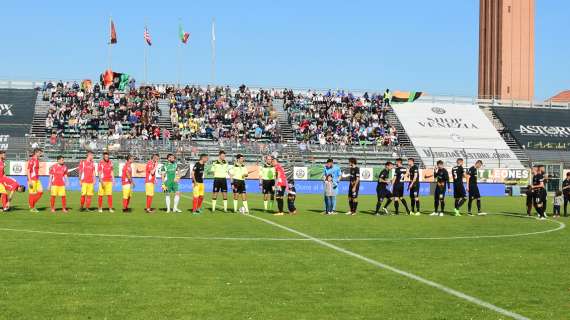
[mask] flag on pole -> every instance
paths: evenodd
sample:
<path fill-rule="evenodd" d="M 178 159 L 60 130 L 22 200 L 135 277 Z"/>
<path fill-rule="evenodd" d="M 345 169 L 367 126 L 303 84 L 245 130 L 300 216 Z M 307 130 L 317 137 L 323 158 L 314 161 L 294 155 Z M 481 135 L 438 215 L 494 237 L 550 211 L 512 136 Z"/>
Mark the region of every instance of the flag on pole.
<path fill-rule="evenodd" d="M 213 20 L 212 23 L 212 27 L 211 34 L 213 43 L 214 42 L 216 41 L 215 30 L 215 20 Z"/>
<path fill-rule="evenodd" d="M 144 34 L 144 39 L 149 46 L 152 46 L 152 40 L 149 32 L 147 27 L 145 27 Z"/>
<path fill-rule="evenodd" d="M 181 23 L 179 26 L 179 36 L 182 43 L 186 44 L 189 38 L 190 34 L 190 33 L 184 31 Z"/>
<path fill-rule="evenodd" d="M 113 21 L 111 18 L 110 27 L 110 44 L 116 44 L 117 42 L 117 36 L 115 26 Z"/>

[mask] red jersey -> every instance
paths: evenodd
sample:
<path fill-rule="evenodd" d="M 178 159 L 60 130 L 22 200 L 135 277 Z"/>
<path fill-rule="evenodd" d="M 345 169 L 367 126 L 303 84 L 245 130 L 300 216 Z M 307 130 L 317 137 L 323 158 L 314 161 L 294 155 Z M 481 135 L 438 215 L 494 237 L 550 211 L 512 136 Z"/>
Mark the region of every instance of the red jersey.
<path fill-rule="evenodd" d="M 113 180 L 113 164 L 110 160 L 106 161 L 103 160 L 98 163 L 98 173 L 101 180 L 101 181 L 106 182 L 112 182 Z"/>
<path fill-rule="evenodd" d="M 125 164 L 122 170 L 122 175 L 121 179 L 122 185 L 127 185 L 132 183 L 132 167 L 129 163 Z"/>
<path fill-rule="evenodd" d="M 276 184 L 276 186 L 285 187 L 287 186 L 287 180 L 285 172 L 281 164 L 276 164 L 274 167 L 277 175 Z"/>
<path fill-rule="evenodd" d="M 151 160 L 147 162 L 146 167 L 145 173 L 146 173 L 145 179 L 145 183 L 155 183 L 156 179 L 156 171 L 158 164 Z"/>
<path fill-rule="evenodd" d="M 0 160 L 0 178 L 5 176 L 5 171 L 4 173 L 5 168 L 5 164 L 4 161 Z"/>
<path fill-rule="evenodd" d="M 51 184 L 53 186 L 65 186 L 65 181 L 64 177 L 66 177 L 68 173 L 68 169 L 65 165 L 55 164 L 50 169 L 49 174 L 50 172 Z"/>
<path fill-rule="evenodd" d="M 5 189 L 8 191 L 12 191 L 16 190 L 19 186 L 19 183 L 15 180 L 12 178 L 5 176 L 4 176 L 0 178 L 0 184 L 4 185 Z"/>
<path fill-rule="evenodd" d="M 28 162 L 27 166 L 27 170 L 29 174 L 31 180 L 35 181 L 39 180 L 39 159 L 37 158 L 32 157 Z"/>
<path fill-rule="evenodd" d="M 95 166 L 94 161 L 82 160 L 79 165 L 78 169 L 80 177 L 80 182 L 83 183 L 94 183 L 95 171 Z"/>

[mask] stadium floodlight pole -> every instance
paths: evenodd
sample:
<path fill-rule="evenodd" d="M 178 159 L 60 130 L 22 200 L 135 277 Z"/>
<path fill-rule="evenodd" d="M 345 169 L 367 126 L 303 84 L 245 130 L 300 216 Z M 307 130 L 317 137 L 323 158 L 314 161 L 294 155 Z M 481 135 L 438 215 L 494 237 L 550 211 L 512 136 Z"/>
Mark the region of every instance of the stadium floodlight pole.
<path fill-rule="evenodd" d="M 214 85 L 216 80 L 215 78 L 215 74 L 216 52 L 216 45 L 215 24 L 215 16 L 212 20 L 211 33 L 211 55 L 212 53 L 211 62 L 211 77 L 212 85 Z"/>

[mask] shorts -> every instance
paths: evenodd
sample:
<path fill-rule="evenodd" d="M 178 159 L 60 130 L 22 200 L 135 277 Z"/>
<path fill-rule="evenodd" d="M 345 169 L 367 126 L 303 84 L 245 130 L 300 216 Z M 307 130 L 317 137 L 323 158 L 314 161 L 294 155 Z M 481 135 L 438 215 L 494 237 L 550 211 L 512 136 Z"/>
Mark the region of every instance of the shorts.
<path fill-rule="evenodd" d="M 474 199 L 478 199 L 482 196 L 480 196 L 480 192 L 478 186 L 479 185 L 474 185 L 469 187 L 469 198 Z"/>
<path fill-rule="evenodd" d="M 393 192 L 393 197 L 398 198 L 400 198 L 404 196 L 404 184 L 402 183 L 396 183 L 395 185 L 394 183 L 392 194 Z"/>
<path fill-rule="evenodd" d="M 122 185 L 122 198 L 126 200 L 127 199 L 131 198 L 132 194 L 132 185 L 130 184 L 125 184 L 127 185 Z"/>
<path fill-rule="evenodd" d="M 101 182 L 100 184 L 99 182 L 98 196 L 112 196 L 113 189 L 113 185 L 112 182 Z"/>
<path fill-rule="evenodd" d="M 392 194 L 388 188 L 386 187 L 377 186 L 376 191 L 378 200 L 379 199 L 391 198 L 392 196 Z"/>
<path fill-rule="evenodd" d="M 227 191 L 227 180 L 224 178 L 214 178 L 213 188 L 213 192 L 217 193 L 218 192 L 226 193 Z"/>
<path fill-rule="evenodd" d="M 7 191 L 4 185 L 2 184 L 0 184 L 0 194 L 6 194 L 7 192 Z"/>
<path fill-rule="evenodd" d="M 193 186 L 193 196 L 196 197 L 203 197 L 204 195 L 204 184 L 202 183 L 195 183 Z"/>
<path fill-rule="evenodd" d="M 440 185 L 436 185 L 434 196 L 435 199 L 441 199 L 445 198 L 446 191 L 446 187 L 445 185 L 441 186 Z"/>
<path fill-rule="evenodd" d="M 155 184 L 151 182 L 147 182 L 146 184 L 145 182 L 145 195 L 148 196 L 154 196 L 155 190 Z"/>
<path fill-rule="evenodd" d="M 416 183 L 409 191 L 410 197 L 413 198 L 418 198 L 420 193 L 420 186 Z"/>
<path fill-rule="evenodd" d="M 284 197 L 286 188 L 285 186 L 276 186 L 275 188 L 276 196 L 278 197 L 282 197 L 280 198 Z"/>
<path fill-rule="evenodd" d="M 544 206 L 545 208 L 546 206 L 546 200 L 547 194 L 545 189 L 537 189 L 535 191 L 533 199 L 535 204 L 540 207 Z"/>
<path fill-rule="evenodd" d="M 463 183 L 459 184 L 454 184 L 454 198 L 458 199 L 461 198 L 465 198 L 466 196 L 466 192 Z"/>
<path fill-rule="evenodd" d="M 349 198 L 353 198 L 354 199 L 358 197 L 359 193 L 359 186 L 361 185 L 357 184 L 355 188 L 354 187 L 353 185 L 349 185 L 348 196 Z M 356 191 L 353 191 L 353 187 L 355 190 Z"/>
<path fill-rule="evenodd" d="M 66 195 L 66 190 L 65 186 L 51 186 L 50 191 L 51 196 L 61 197 L 65 197 Z"/>
<path fill-rule="evenodd" d="M 275 180 L 262 180 L 262 193 L 265 194 L 271 194 L 274 192 Z"/>
<path fill-rule="evenodd" d="M 92 183 L 81 183 L 81 196 L 93 196 L 94 194 L 94 184 Z"/>
<path fill-rule="evenodd" d="M 166 187 L 166 191 L 169 192 L 178 192 L 179 190 L 179 183 L 172 181 L 168 181 L 163 185 Z"/>
<path fill-rule="evenodd" d="M 30 180 L 28 184 L 29 190 L 29 194 L 43 193 L 43 188 L 41 182 L 38 180 Z"/>
<path fill-rule="evenodd" d="M 235 193 L 240 194 L 244 194 L 246 193 L 246 189 L 245 180 L 234 180 L 232 184 L 232 192 Z"/>

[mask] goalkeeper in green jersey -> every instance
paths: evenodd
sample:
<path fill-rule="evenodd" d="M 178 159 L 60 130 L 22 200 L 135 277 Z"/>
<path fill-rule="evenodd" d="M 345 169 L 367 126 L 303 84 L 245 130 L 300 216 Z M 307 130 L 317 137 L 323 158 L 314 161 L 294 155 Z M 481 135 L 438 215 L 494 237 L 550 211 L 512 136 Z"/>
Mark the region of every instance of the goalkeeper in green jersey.
<path fill-rule="evenodd" d="M 166 195 L 166 204 L 167 212 L 171 212 L 171 194 L 174 193 L 174 202 L 172 212 L 178 213 L 183 212 L 178 208 L 179 200 L 180 200 L 179 183 L 180 177 L 177 175 L 178 165 L 176 161 L 176 157 L 172 154 L 168 154 L 167 158 L 167 162 L 163 164 L 161 168 L 162 188 Z"/>

